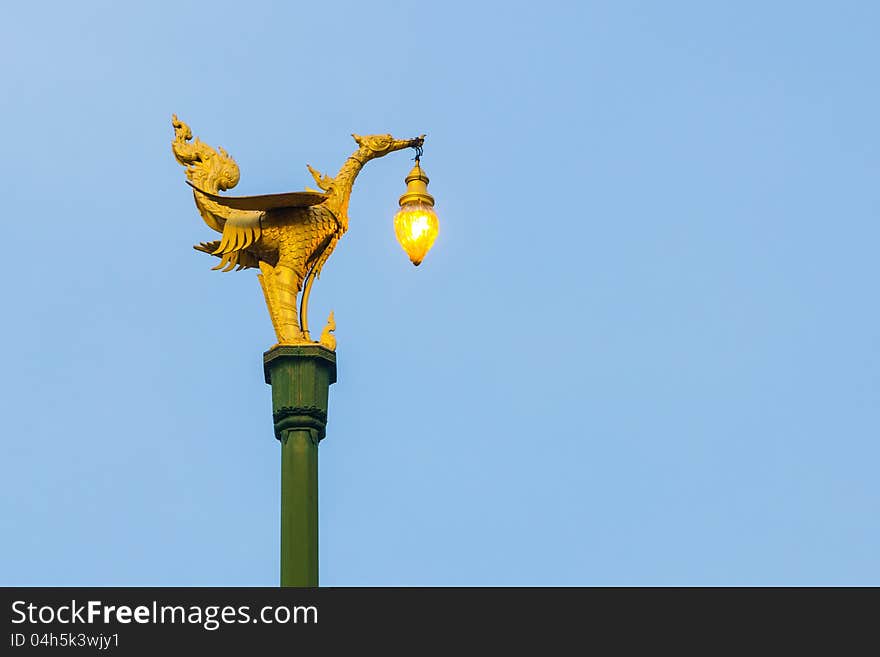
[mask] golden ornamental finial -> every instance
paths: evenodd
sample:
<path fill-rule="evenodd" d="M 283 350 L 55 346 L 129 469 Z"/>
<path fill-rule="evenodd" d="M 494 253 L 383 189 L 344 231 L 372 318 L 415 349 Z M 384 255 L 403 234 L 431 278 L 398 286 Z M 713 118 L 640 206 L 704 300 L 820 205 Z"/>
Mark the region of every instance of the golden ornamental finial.
<path fill-rule="evenodd" d="M 189 181 L 199 188 L 214 193 L 221 190 L 226 190 L 236 186 L 239 180 L 239 169 L 235 161 L 221 148 L 216 150 L 196 139 L 193 143 L 189 143 L 193 136 L 189 126 L 178 119 L 176 115 L 172 115 L 172 124 L 175 131 L 175 136 L 172 142 L 172 150 L 178 162 L 186 167 L 186 174 Z"/>
<path fill-rule="evenodd" d="M 319 342 L 325 347 L 334 352 L 336 348 L 336 337 L 332 334 L 336 328 L 334 313 L 331 311 L 329 315 L 327 323 L 321 334 Z"/>
<path fill-rule="evenodd" d="M 307 167 L 319 188 L 326 192 L 330 191 L 334 181 L 333 178 L 321 173 L 313 168 L 311 165 L 307 164 Z"/>
<path fill-rule="evenodd" d="M 217 193 L 234 187 L 239 182 L 239 167 L 223 149 L 214 149 L 193 137 L 189 126 L 172 115 L 174 134 L 172 149 L 177 161 L 185 167 L 187 179 L 192 187 L 196 206 L 206 224 L 221 235 L 221 239 L 194 245 L 195 249 L 219 257 L 221 262 L 214 268 L 223 270 L 256 268 L 279 344 L 314 344 L 310 338 L 307 319 L 308 299 L 312 285 L 348 227 L 347 208 L 355 178 L 368 161 L 405 148 L 421 148 L 425 136 L 401 141 L 389 135 L 352 135 L 358 146 L 333 179 L 306 165 L 322 192 L 310 191 L 242 197 L 221 196 Z M 332 312 L 319 343 L 335 350 L 334 319 Z M 302 295 L 297 312 L 297 298 L 301 291 Z"/>

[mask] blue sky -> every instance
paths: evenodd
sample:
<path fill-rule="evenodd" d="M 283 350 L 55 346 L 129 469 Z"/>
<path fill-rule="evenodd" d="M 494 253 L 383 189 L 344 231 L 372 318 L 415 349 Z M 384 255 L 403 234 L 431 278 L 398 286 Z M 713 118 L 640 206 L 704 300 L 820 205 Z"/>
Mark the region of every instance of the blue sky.
<path fill-rule="evenodd" d="M 262 381 L 261 353 L 275 341 L 254 272 L 219 274 L 191 245 L 216 235 L 199 218 L 170 147 L 174 111 L 208 144 L 224 146 L 241 166 L 240 194 L 296 190 L 312 183 L 304 164 L 334 172 L 354 148 L 349 133 L 428 134 L 423 162 L 441 221 L 440 237 L 423 265 L 415 270 L 395 242 L 391 220 L 411 162 L 403 152 L 369 163 L 353 189 L 349 230 L 312 292 L 312 324 L 336 311 L 340 381 L 331 388 L 329 432 L 320 449 L 321 581 L 324 585 L 880 584 L 880 445 L 880 258 L 880 164 L 879 7 L 871 2 L 625 2 L 21 3 L 4 8 L 0 28 L 4 252 L 0 464 L 0 585 L 276 585 L 278 576 L 279 446 L 272 436 L 269 388 Z"/>

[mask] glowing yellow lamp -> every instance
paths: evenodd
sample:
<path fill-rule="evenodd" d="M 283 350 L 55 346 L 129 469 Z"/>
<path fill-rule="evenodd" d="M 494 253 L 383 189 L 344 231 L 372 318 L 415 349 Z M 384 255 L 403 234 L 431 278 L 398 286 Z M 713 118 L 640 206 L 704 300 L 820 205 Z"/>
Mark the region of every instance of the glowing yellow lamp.
<path fill-rule="evenodd" d="M 396 237 L 414 265 L 418 266 L 432 246 L 438 234 L 439 228 L 438 218 L 433 208 L 434 199 L 427 191 L 428 178 L 421 169 L 418 159 L 415 165 L 406 178 L 407 188 L 399 201 L 401 208 L 394 217 L 394 226 Z"/>

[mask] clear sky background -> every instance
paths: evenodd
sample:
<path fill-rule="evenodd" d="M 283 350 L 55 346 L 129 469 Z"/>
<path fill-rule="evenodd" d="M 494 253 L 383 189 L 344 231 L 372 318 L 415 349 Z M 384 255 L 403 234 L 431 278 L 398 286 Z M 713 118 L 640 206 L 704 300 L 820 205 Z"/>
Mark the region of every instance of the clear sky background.
<path fill-rule="evenodd" d="M 276 585 L 278 577 L 280 447 L 272 435 L 270 389 L 263 383 L 261 356 L 275 340 L 254 271 L 220 274 L 191 244 L 216 236 L 200 219 L 170 147 L 174 111 L 206 142 L 226 148 L 242 168 L 237 194 L 293 191 L 312 184 L 305 163 L 334 173 L 355 147 L 349 133 L 428 134 L 423 162 L 441 221 L 440 238 L 422 266 L 415 270 L 393 238 L 392 219 L 412 155 L 400 152 L 368 164 L 354 188 L 350 229 L 312 293 L 312 325 L 336 311 L 340 381 L 331 388 L 329 432 L 320 449 L 320 560 L 323 585 L 880 584 L 880 262 L 879 5 L 872 2 L 614 2 L 6 3 L 0 17 L 0 185 L 4 249 L 0 458 L 0 585 Z"/>

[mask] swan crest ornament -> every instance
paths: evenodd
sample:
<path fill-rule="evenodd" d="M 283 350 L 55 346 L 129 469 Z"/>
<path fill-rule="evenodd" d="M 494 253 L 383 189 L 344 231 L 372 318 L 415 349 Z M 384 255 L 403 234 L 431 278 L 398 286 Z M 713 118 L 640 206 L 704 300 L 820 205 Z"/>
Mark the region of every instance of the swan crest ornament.
<path fill-rule="evenodd" d="M 224 271 L 259 268 L 259 278 L 279 345 L 316 344 L 310 338 L 307 317 L 308 300 L 312 284 L 348 228 L 349 220 L 347 212 L 354 181 L 365 164 L 371 160 L 405 148 L 421 149 L 425 137 L 400 140 L 388 135 L 352 136 L 358 146 L 333 178 L 307 166 L 320 190 L 244 197 L 222 196 L 217 193 L 235 187 L 240 177 L 238 165 L 222 148 L 214 149 L 193 136 L 189 126 L 172 115 L 173 136 L 172 147 L 175 158 L 185 169 L 188 184 L 192 187 L 196 206 L 206 225 L 221 234 L 221 239 L 194 245 L 195 249 L 220 258 L 220 263 L 212 269 Z M 335 339 L 330 333 L 335 327 L 332 312 L 320 343 L 335 349 Z M 297 298 L 301 291 L 302 297 L 298 313 Z"/>

